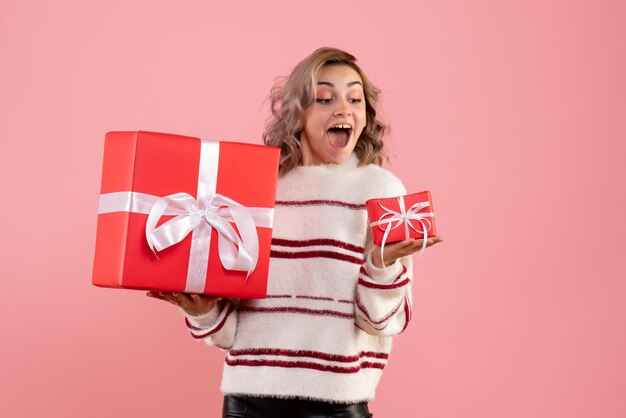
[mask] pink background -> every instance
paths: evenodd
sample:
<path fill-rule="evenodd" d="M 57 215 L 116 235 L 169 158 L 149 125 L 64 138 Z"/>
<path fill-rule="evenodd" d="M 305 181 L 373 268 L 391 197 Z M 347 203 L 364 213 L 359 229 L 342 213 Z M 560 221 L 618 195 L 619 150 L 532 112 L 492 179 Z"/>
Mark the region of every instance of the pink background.
<path fill-rule="evenodd" d="M 315 2 L 306 7 L 294 1 L 262 2 L 138 1 L 4 1 L 0 4 L 0 175 L 1 197 L 0 404 L 5 417 L 218 417 L 221 409 L 220 380 L 224 354 L 190 338 L 177 310 L 140 292 L 94 288 L 90 283 L 104 133 L 109 130 L 150 130 L 258 143 L 268 108 L 264 101 L 275 76 L 287 74 L 295 63 L 321 45 L 336 46 L 353 52 L 373 81 L 383 90 L 382 110 L 392 124 L 393 169 L 412 191 L 431 189 L 438 214 L 438 227 L 447 240 L 416 261 L 413 322 L 396 343 L 372 408 L 376 417 L 591 417 L 626 417 L 626 322 L 624 248 L 626 104 L 626 4 L 622 1 L 575 1 Z"/>

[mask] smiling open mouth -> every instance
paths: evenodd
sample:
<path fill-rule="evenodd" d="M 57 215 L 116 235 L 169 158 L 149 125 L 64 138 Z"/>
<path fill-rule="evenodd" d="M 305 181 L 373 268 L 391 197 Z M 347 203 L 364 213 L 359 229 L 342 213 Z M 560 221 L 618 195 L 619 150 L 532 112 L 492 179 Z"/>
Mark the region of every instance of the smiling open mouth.
<path fill-rule="evenodd" d="M 339 126 L 335 126 L 328 129 L 327 133 L 330 139 L 333 146 L 338 147 L 345 147 L 348 143 L 351 137 L 352 129 L 349 125 L 343 125 Z"/>

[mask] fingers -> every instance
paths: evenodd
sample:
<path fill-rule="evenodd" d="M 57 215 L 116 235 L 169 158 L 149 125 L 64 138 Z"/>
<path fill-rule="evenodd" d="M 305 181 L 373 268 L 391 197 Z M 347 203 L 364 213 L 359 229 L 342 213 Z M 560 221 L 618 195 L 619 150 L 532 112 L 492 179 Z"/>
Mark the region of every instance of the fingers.
<path fill-rule="evenodd" d="M 423 245 L 424 241 L 423 239 L 416 239 L 412 244 L 406 247 L 405 246 L 405 250 L 409 252 L 409 254 L 412 254 L 421 249 Z M 430 247 L 434 245 L 443 241 L 445 239 L 442 237 L 431 237 L 426 240 L 426 248 Z"/>
<path fill-rule="evenodd" d="M 385 248 L 389 248 L 392 251 L 401 250 L 399 251 L 406 250 L 417 248 L 421 248 L 423 243 L 423 239 L 413 239 L 415 238 L 402 241 L 390 244 Z M 436 237 L 431 237 L 427 239 L 427 247 L 443 241 L 444 239 L 443 237 L 435 236 Z"/>
<path fill-rule="evenodd" d="M 410 239 L 403 241 L 397 242 L 385 247 L 385 259 L 395 259 L 413 254 L 421 249 L 424 241 L 423 239 Z M 432 246 L 444 240 L 444 238 L 436 236 L 428 238 L 426 243 L 426 247 Z"/>
<path fill-rule="evenodd" d="M 165 300 L 163 293 L 164 292 L 158 292 L 150 291 L 145 294 L 149 297 L 151 297 L 156 299 Z"/>
<path fill-rule="evenodd" d="M 175 293 L 172 293 L 172 296 L 177 299 L 180 304 L 184 305 L 188 305 L 193 303 L 190 294 L 177 292 L 173 292 Z"/>
<path fill-rule="evenodd" d="M 193 294 L 181 292 L 159 292 L 152 291 L 147 292 L 147 296 L 166 301 L 176 306 L 193 315 L 204 313 L 206 313 L 219 298 L 215 296 L 204 295 L 200 294 Z"/>
<path fill-rule="evenodd" d="M 415 240 L 413 239 L 410 239 L 406 240 L 392 243 L 385 246 L 385 249 L 391 252 L 398 252 L 409 247 L 414 244 Z"/>
<path fill-rule="evenodd" d="M 157 292 L 151 291 L 147 293 L 147 296 L 166 301 L 182 308 L 182 307 L 188 303 L 188 300 L 184 294 L 177 292 Z"/>
<path fill-rule="evenodd" d="M 427 242 L 426 247 L 429 247 L 443 241 L 443 237 L 432 237 L 427 239 Z M 415 241 L 415 246 L 419 248 L 423 245 L 423 239 L 419 239 Z"/>
<path fill-rule="evenodd" d="M 438 243 L 443 241 L 443 238 L 439 237 L 432 237 L 427 239 L 426 244 L 427 248 L 432 246 Z M 417 239 L 411 247 L 412 252 L 421 249 L 422 246 L 424 241 L 423 239 Z"/>

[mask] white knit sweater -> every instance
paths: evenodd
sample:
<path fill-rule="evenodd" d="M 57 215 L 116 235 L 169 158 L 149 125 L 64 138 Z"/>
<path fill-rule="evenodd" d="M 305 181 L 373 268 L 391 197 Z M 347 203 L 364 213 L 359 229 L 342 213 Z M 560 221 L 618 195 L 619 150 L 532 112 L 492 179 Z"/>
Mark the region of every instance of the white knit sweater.
<path fill-rule="evenodd" d="M 186 322 L 193 336 L 227 351 L 221 387 L 222 393 L 280 397 L 295 397 L 344 403 L 372 400 L 392 345 L 392 337 L 405 329 L 411 316 L 411 257 L 404 257 L 385 269 L 376 268 L 371 261 L 373 245 L 364 202 L 370 198 L 396 196 L 406 194 L 403 184 L 392 174 L 376 165 L 358 167 L 358 158 L 354 154 L 342 165 L 299 166 L 278 180 L 267 299 L 221 299 L 213 310 L 202 316 L 186 316 Z"/>

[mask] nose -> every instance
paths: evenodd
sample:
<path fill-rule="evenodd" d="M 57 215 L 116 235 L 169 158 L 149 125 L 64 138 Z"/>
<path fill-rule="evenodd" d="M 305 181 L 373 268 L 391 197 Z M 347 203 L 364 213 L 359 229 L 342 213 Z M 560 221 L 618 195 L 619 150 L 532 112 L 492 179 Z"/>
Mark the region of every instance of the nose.
<path fill-rule="evenodd" d="M 337 105 L 334 111 L 334 115 L 337 116 L 349 116 L 351 115 L 351 111 L 348 102 L 344 99 L 337 101 Z"/>

